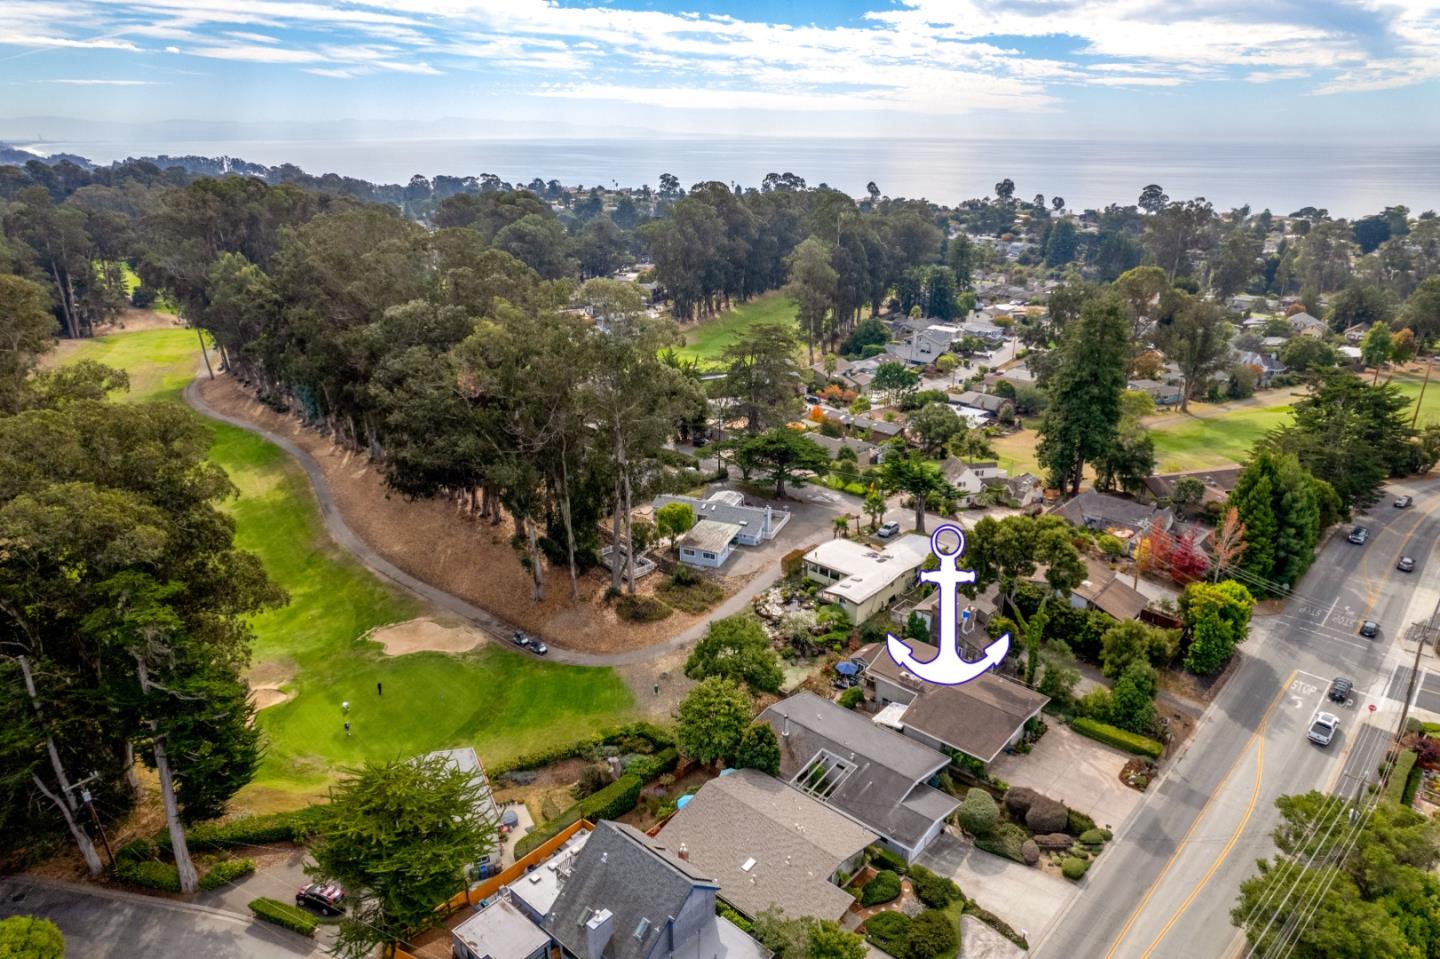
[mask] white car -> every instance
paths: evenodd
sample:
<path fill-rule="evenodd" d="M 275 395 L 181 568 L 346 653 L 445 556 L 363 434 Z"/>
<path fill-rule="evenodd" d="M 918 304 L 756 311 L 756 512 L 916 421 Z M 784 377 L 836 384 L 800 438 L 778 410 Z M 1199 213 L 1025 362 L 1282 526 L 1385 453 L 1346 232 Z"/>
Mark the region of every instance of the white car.
<path fill-rule="evenodd" d="M 1328 746 L 1332 741 L 1340 724 L 1339 718 L 1333 714 L 1326 712 L 1320 712 L 1315 716 L 1308 733 L 1309 740 L 1322 746 Z"/>

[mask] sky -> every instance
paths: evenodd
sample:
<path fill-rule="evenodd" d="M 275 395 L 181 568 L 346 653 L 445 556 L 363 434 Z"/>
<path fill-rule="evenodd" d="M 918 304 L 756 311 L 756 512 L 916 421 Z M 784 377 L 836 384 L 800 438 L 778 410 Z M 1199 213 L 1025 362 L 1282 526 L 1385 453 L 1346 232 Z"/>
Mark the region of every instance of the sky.
<path fill-rule="evenodd" d="M 560 135 L 624 137 L 643 131 L 675 136 L 1018 137 L 1295 139 L 1300 150 L 1369 136 L 1423 144 L 1440 138 L 1440 0 L 684 0 L 378 0 L 369 3 L 332 0 L 0 0 L 0 130 L 36 128 L 37 135 L 75 139 L 74 129 L 169 124 L 169 129 L 290 132 L 321 128 L 399 137 Z M 49 117 L 80 121 L 53 133 Z"/>

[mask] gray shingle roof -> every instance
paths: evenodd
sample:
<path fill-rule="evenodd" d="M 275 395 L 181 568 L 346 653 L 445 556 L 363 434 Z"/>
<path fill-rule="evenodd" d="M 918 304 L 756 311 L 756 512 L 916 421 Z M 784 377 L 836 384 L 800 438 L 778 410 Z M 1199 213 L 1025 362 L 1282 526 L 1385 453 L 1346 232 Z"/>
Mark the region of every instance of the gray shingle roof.
<path fill-rule="evenodd" d="M 1159 529 L 1168 529 L 1174 519 L 1169 511 L 1158 509 L 1151 505 L 1099 492 L 1087 491 L 1053 508 L 1051 512 L 1064 518 L 1076 526 L 1087 526 L 1093 528 L 1126 527 L 1137 531 L 1157 522 Z"/>
<path fill-rule="evenodd" d="M 792 780 L 811 769 L 813 761 L 823 753 L 844 766 L 823 800 L 883 835 L 913 849 L 938 817 L 927 816 L 924 810 L 941 805 L 923 795 L 935 791 L 923 783 L 950 761 L 943 753 L 871 722 L 866 716 L 838 706 L 811 693 L 801 692 L 766 709 L 759 718 L 774 728 L 781 747 L 781 778 Z M 948 797 L 948 811 L 958 806 L 958 800 Z"/>
<path fill-rule="evenodd" d="M 613 915 L 614 931 L 603 953 L 604 959 L 645 959 L 666 931 L 667 918 L 678 916 L 696 886 L 718 886 L 674 855 L 652 848 L 644 835 L 630 826 L 610 821 L 599 822 L 573 865 L 572 876 L 566 880 L 543 927 L 573 955 L 587 956 L 585 923 L 596 910 L 606 909 Z M 634 935 L 646 918 L 650 921 L 642 936 Z"/>
<path fill-rule="evenodd" d="M 790 785 L 755 770 L 741 770 L 710 781 L 667 823 L 657 840 L 673 851 L 685 850 L 691 864 L 718 878 L 721 897 L 750 917 L 771 906 L 779 906 L 787 915 L 837 919 L 854 903 L 851 896 L 829 881 L 841 864 L 875 840 L 876 835 L 848 817 Z M 742 868 L 753 859 L 750 870 Z"/>

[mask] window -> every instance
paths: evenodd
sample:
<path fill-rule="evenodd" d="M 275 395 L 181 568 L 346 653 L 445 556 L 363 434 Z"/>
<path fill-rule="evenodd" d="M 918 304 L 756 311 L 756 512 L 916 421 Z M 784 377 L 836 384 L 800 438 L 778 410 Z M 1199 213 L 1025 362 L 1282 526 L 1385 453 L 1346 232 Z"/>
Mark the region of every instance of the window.
<path fill-rule="evenodd" d="M 704 559 L 711 560 L 715 559 L 715 554 L 710 552 L 705 552 L 702 554 Z"/>

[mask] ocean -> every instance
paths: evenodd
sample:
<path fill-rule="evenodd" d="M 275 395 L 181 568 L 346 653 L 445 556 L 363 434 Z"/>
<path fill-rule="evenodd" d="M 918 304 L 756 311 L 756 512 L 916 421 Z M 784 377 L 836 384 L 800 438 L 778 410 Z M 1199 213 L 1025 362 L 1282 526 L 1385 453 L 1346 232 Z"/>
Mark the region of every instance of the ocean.
<path fill-rule="evenodd" d="M 794 172 L 813 185 L 823 183 L 861 197 L 872 180 L 887 196 L 927 198 L 945 204 L 992 194 L 996 181 L 1012 178 L 1019 198 L 1063 196 L 1071 210 L 1134 203 L 1144 185 L 1158 182 L 1173 200 L 1204 196 L 1222 210 L 1245 204 L 1282 215 L 1308 205 L 1328 209 L 1333 216 L 1355 217 L 1401 203 L 1415 212 L 1440 207 L 1440 144 L 1407 145 L 1382 143 L 1117 141 L 1113 140 L 953 139 L 635 138 L 624 139 L 224 140 L 131 143 L 70 141 L 26 145 L 47 152 L 74 152 L 101 163 L 134 155 L 224 155 L 270 165 L 291 162 L 314 174 L 333 172 L 379 182 L 407 182 L 413 174 L 495 175 L 520 185 L 538 176 L 571 185 L 655 186 L 661 173 L 674 173 L 684 187 L 704 179 L 758 186 L 766 172 Z"/>

